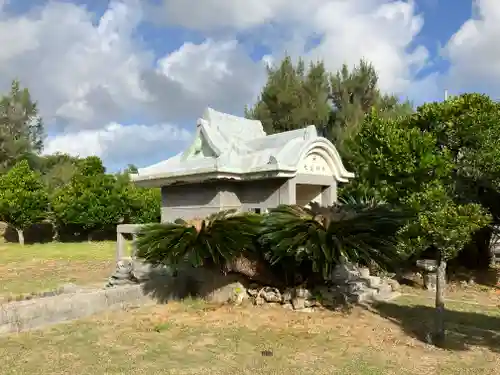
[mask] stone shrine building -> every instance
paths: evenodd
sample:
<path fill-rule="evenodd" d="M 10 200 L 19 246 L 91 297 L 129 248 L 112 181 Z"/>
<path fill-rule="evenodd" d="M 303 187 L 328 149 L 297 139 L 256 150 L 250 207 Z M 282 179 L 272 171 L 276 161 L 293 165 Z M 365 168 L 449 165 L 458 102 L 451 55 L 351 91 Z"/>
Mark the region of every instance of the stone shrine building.
<path fill-rule="evenodd" d="M 202 117 L 198 120 L 194 139 L 189 147 L 183 152 L 171 158 L 140 170 L 130 178 L 139 186 L 148 187 L 161 187 L 162 197 L 162 222 L 172 221 L 178 218 L 188 219 L 205 217 L 220 210 L 235 209 L 247 211 L 263 212 L 280 204 L 293 204 L 306 205 L 313 201 L 325 206 L 330 205 L 337 200 L 337 186 L 339 182 L 346 182 L 355 176 L 345 169 L 339 154 L 333 144 L 325 138 L 318 136 L 315 126 L 311 125 L 305 128 L 267 136 L 260 122 L 218 112 L 208 107 Z"/>

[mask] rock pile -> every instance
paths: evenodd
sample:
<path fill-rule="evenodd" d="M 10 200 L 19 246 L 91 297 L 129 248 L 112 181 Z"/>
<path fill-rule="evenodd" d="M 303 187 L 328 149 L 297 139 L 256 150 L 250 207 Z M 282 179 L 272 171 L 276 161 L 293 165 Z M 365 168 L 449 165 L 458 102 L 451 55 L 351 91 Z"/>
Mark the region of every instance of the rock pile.
<path fill-rule="evenodd" d="M 276 288 L 265 286 L 259 286 L 255 284 L 250 285 L 246 292 L 255 305 L 262 305 L 266 303 L 280 304 L 285 308 L 298 311 L 311 312 L 318 308 L 338 308 L 350 303 L 358 303 L 376 301 L 389 301 L 399 296 L 399 285 L 396 280 L 375 276 L 371 276 L 369 270 L 365 268 L 359 268 L 349 263 L 345 263 L 336 267 L 332 273 L 331 278 L 331 284 L 319 286 L 311 290 L 304 287 L 291 288 L 281 291 Z M 244 300 L 240 296 L 238 300 Z"/>
<path fill-rule="evenodd" d="M 255 305 L 260 306 L 268 303 L 281 305 L 285 308 L 305 312 L 312 312 L 319 307 L 327 307 L 321 302 L 325 302 L 320 294 L 314 294 L 308 289 L 303 287 L 289 288 L 282 292 L 276 288 L 270 287 L 260 287 L 257 285 L 253 284 L 246 290 L 249 296 Z M 329 306 L 338 305 L 332 300 Z"/>
<path fill-rule="evenodd" d="M 125 258 L 118 261 L 114 272 L 109 278 L 106 287 L 126 285 L 134 284 L 138 283 L 134 279 L 132 275 L 133 265 L 133 260 L 129 258 Z"/>
<path fill-rule="evenodd" d="M 345 263 L 337 266 L 333 271 L 330 278 L 336 293 L 343 295 L 350 301 L 356 303 L 374 301 L 386 301 L 391 300 L 400 295 L 398 292 L 399 286 L 398 282 L 392 279 L 376 276 L 372 276 L 367 268 L 360 268 L 350 263 Z"/>

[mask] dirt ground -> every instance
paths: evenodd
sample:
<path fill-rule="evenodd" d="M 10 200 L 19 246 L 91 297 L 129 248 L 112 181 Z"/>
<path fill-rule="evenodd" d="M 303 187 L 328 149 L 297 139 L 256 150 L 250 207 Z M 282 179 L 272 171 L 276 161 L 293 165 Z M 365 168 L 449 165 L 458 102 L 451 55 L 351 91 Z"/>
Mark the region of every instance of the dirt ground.
<path fill-rule="evenodd" d="M 413 374 L 500 374 L 500 314 L 498 309 L 448 303 L 447 323 L 449 348 L 439 349 L 422 342 L 422 337 L 432 322 L 432 310 L 430 304 L 415 302 L 414 298 L 403 297 L 395 303 L 378 305 L 371 308 L 356 307 L 349 313 L 326 311 L 307 313 L 289 311 L 280 307 L 228 306 L 213 306 L 197 301 L 150 306 L 105 314 L 74 323 L 60 325 L 48 330 L 12 335 L 0 339 L 1 374 L 150 374 L 311 374 Z"/>

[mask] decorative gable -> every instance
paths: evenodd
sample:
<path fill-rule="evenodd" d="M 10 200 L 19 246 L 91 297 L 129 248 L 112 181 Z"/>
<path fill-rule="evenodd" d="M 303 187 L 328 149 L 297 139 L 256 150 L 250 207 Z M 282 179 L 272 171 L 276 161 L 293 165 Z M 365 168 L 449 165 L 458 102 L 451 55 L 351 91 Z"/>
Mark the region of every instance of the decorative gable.
<path fill-rule="evenodd" d="M 312 152 L 305 157 L 300 163 L 298 168 L 297 173 L 306 174 L 322 175 L 329 176 L 333 175 L 333 172 L 330 166 L 331 162 L 329 164 L 324 156 L 318 153 Z"/>

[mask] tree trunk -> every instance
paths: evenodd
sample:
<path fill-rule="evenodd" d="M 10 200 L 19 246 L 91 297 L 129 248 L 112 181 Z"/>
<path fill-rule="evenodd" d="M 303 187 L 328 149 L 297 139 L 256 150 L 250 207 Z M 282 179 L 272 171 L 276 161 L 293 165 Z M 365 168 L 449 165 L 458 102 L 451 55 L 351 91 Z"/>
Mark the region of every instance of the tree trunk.
<path fill-rule="evenodd" d="M 20 245 L 24 246 L 25 242 L 24 236 L 24 232 L 23 229 L 17 229 L 16 227 L 16 229 L 18 236 L 18 240 Z"/>
<path fill-rule="evenodd" d="M 53 225 L 53 232 L 52 241 L 57 242 L 61 241 L 60 240 L 60 237 L 59 230 L 58 226 Z"/>
<path fill-rule="evenodd" d="M 245 254 L 239 256 L 231 261 L 226 263 L 224 267 L 224 272 L 235 272 L 243 275 L 252 280 L 267 286 L 271 286 L 280 287 L 284 285 L 284 282 L 274 275 L 267 262 L 249 254 Z"/>
<path fill-rule="evenodd" d="M 500 229 L 498 225 L 495 225 L 490 228 L 492 228 L 491 232 L 492 232 L 490 236 L 488 245 L 489 247 L 489 268 L 493 268 L 496 266 L 496 262 L 497 254 L 500 254 Z"/>
<path fill-rule="evenodd" d="M 445 306 L 444 295 L 445 291 L 446 269 L 446 261 L 442 257 L 441 253 L 440 251 L 437 259 L 436 282 L 436 287 L 435 310 L 435 324 L 433 338 L 434 345 L 441 346 L 444 344 L 445 338 L 445 329 L 444 322 Z"/>

